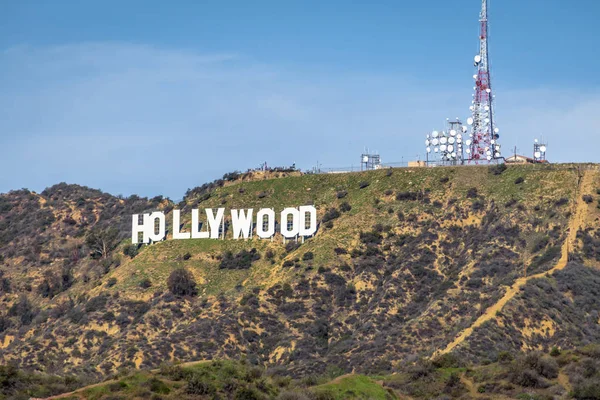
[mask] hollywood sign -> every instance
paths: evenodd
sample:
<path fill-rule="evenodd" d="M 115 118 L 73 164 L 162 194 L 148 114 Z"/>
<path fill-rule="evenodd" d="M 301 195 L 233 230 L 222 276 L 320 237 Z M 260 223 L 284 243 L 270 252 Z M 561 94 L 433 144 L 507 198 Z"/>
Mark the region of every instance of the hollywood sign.
<path fill-rule="evenodd" d="M 181 227 L 181 210 L 172 210 L 172 223 L 173 229 L 172 238 L 177 240 L 186 239 L 215 239 L 224 238 L 225 232 L 225 208 L 215 209 L 205 208 L 206 223 L 200 221 L 200 213 L 198 209 L 191 209 L 191 228 L 189 232 L 183 231 Z M 254 216 L 253 209 L 240 210 L 234 209 L 230 210 L 232 234 L 233 239 L 251 238 L 254 231 L 259 238 L 264 239 L 272 238 L 276 232 L 276 221 L 275 210 L 268 208 L 261 208 Z M 315 234 L 317 229 L 317 214 L 315 206 L 301 206 L 297 208 L 286 208 L 280 213 L 279 226 L 279 231 L 284 238 L 288 239 L 311 236 Z M 148 214 L 133 214 L 132 219 L 132 243 L 139 244 L 139 236 L 143 235 L 142 243 L 147 243 L 161 241 L 166 238 L 166 218 L 164 212 L 156 211 Z"/>

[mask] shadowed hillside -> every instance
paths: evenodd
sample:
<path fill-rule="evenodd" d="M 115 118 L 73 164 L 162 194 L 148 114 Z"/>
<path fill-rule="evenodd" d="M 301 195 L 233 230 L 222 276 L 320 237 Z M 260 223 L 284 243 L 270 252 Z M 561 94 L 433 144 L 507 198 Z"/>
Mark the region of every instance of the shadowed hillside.
<path fill-rule="evenodd" d="M 38 194 L 23 190 L 0 195 L 0 297 L 4 306 L 0 314 L 0 361 L 48 373 L 102 377 L 126 368 L 157 368 L 161 363 L 219 358 L 245 358 L 251 366 L 270 366 L 270 370 L 300 378 L 335 367 L 346 373 L 388 374 L 419 358 L 454 350 L 473 362 L 496 361 L 503 351 L 548 350 L 554 346 L 569 348 L 600 340 L 596 299 L 600 285 L 595 268 L 600 258 L 600 240 L 597 229 L 600 179 L 596 165 L 557 165 L 549 166 L 471 167 L 384 170 L 338 175 L 310 175 L 209 184 L 188 191 L 178 206 L 166 199 L 118 198 L 86 188 L 61 183 Z M 177 206 L 188 230 L 191 208 L 274 208 L 277 212 L 285 207 L 313 204 L 318 208 L 320 226 L 316 236 L 303 243 L 284 243 L 279 235 L 272 240 L 171 240 L 146 246 L 130 245 L 131 214 L 160 209 L 168 213 Z M 167 285 L 171 273 L 184 266 L 196 281 L 195 296 L 177 296 Z"/>

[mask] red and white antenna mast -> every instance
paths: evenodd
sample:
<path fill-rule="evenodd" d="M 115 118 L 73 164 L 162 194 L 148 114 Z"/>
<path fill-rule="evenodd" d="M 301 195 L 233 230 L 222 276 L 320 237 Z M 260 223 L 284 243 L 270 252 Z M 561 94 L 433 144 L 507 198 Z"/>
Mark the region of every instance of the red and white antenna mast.
<path fill-rule="evenodd" d="M 500 146 L 497 142 L 499 129 L 494 125 L 494 107 L 493 103 L 494 97 L 492 90 L 490 75 L 488 48 L 488 0 L 482 0 L 482 7 L 480 17 L 480 50 L 474 59 L 477 72 L 473 77 L 475 80 L 474 94 L 471 108 L 472 116 L 466 121 L 471 127 L 470 137 L 466 144 L 470 147 L 466 150 L 469 160 L 474 162 L 485 161 L 489 162 L 501 158 Z"/>

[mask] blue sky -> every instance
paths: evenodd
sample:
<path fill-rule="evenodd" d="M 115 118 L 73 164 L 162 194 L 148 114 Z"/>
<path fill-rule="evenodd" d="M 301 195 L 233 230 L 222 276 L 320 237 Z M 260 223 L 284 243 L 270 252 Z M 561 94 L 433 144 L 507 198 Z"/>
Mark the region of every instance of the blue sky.
<path fill-rule="evenodd" d="M 477 51 L 479 0 L 384 1 L 372 2 L 322 1 L 105 1 L 101 2 L 5 0 L 0 3 L 0 192 L 26 187 L 37 191 L 62 181 L 100 188 L 115 194 L 166 195 L 178 200 L 188 187 L 194 187 L 234 169 L 245 170 L 266 161 L 273 165 L 296 164 L 306 170 L 318 162 L 326 167 L 355 165 L 364 146 L 380 151 L 384 162 L 406 161 L 423 155 L 423 137 L 429 130 L 442 128 L 445 117 L 467 117 L 472 92 L 473 58 Z M 600 2 L 555 0 L 490 0 L 491 58 L 496 99 L 496 118 L 505 154 L 516 145 L 521 153 L 529 154 L 533 138 L 543 134 L 549 143 L 550 161 L 600 161 L 594 146 L 600 145 L 600 77 L 599 26 L 594 19 L 600 14 Z"/>

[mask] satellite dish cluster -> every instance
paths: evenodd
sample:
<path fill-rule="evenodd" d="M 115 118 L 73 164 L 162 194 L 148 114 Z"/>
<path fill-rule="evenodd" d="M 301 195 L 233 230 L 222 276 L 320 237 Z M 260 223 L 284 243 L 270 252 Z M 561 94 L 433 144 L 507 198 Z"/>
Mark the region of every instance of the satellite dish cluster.
<path fill-rule="evenodd" d="M 466 139 L 467 127 L 461 124 L 459 129 L 454 129 L 454 128 L 439 132 L 434 130 L 431 134 L 427 134 L 425 142 L 427 154 L 434 153 L 442 161 L 461 161 L 463 158 L 463 147 L 470 145 L 471 141 L 470 139 Z"/>

